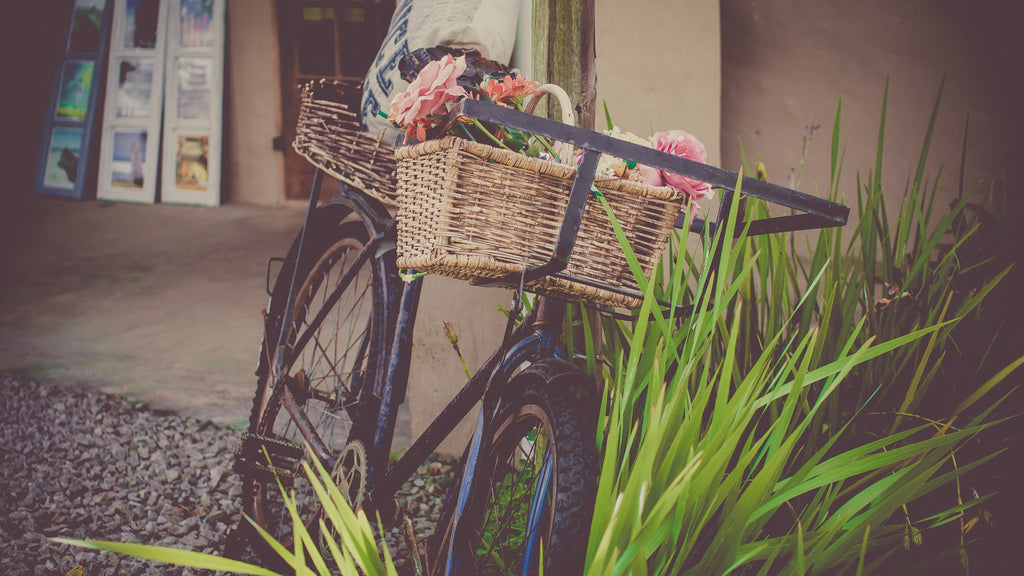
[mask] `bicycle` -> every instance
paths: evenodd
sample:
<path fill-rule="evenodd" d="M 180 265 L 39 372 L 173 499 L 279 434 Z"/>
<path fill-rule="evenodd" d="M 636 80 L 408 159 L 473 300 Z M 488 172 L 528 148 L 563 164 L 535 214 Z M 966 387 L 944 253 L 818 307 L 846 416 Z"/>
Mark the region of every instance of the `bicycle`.
<path fill-rule="evenodd" d="M 559 345 L 566 302 L 541 296 L 519 324 L 524 282 L 546 275 L 563 275 L 593 183 L 597 162 L 602 153 L 705 181 L 723 191 L 717 222 L 679 216 L 675 226 L 710 237 L 722 232 L 734 198 L 738 174 L 684 159 L 576 127 L 478 101 L 463 100 L 457 113 L 575 145 L 583 153 L 550 261 L 493 282 L 515 289 L 503 342 L 396 463 L 388 465 L 397 412 L 407 389 L 413 327 L 423 278 L 403 282 L 395 261 L 395 223 L 381 202 L 355 188 L 339 183 L 339 195 L 319 204 L 323 170 L 318 165 L 304 224 L 284 259 L 270 296 L 252 415 L 236 457 L 235 469 L 243 478 L 245 512 L 279 540 L 288 540 L 290 518 L 283 508 L 275 478 L 293 487 L 303 518 L 315 523 L 318 503 L 298 472 L 301 459 L 314 457 L 349 486 L 352 504 L 391 522 L 403 520 L 393 496 L 473 407 L 481 403 L 475 433 L 462 459 L 426 555 L 431 574 L 482 573 L 479 563 L 498 558 L 504 572 L 535 573 L 542 548 L 546 573 L 582 573 L 599 464 L 594 445 L 598 409 L 596 384 L 572 363 L 571 353 Z M 746 223 L 746 235 L 845 225 L 848 207 L 751 178 L 742 179 L 742 193 L 802 212 Z M 514 524 L 520 528 L 503 542 L 483 541 Z M 717 266 L 716 255 L 706 265 Z"/>

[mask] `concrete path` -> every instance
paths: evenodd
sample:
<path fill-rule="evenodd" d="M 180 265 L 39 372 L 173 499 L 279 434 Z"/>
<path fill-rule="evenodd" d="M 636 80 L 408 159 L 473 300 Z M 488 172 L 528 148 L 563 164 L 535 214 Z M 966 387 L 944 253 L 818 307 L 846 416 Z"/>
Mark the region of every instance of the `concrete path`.
<path fill-rule="evenodd" d="M 262 312 L 268 300 L 264 291 L 267 257 L 285 253 L 304 216 L 302 204 L 273 207 L 226 205 L 218 208 L 73 202 L 38 196 L 20 206 L 17 214 L 7 214 L 0 270 L 0 370 L 18 371 L 35 379 L 89 387 L 134 398 L 150 405 L 225 424 L 247 420 L 255 381 L 253 374 L 261 340 Z"/>
<path fill-rule="evenodd" d="M 228 204 L 218 208 L 67 201 L 38 195 L 9 208 L 0 203 L 0 369 L 56 384 L 87 387 L 136 399 L 152 406 L 223 424 L 237 424 L 248 420 L 255 383 L 254 372 L 262 338 L 262 312 L 269 301 L 265 291 L 267 258 L 285 255 L 304 218 L 304 202 L 268 208 Z M 442 332 L 443 320 L 457 326 L 462 352 L 473 370 L 499 345 L 505 322 L 494 303 L 511 304 L 507 289 L 473 287 L 463 282 L 433 276 L 424 286 L 417 321 L 408 396 L 397 422 L 395 448 L 400 450 L 434 418 L 466 381 L 459 360 Z M 445 455 L 460 455 L 476 418 L 471 414 L 437 450 Z"/>

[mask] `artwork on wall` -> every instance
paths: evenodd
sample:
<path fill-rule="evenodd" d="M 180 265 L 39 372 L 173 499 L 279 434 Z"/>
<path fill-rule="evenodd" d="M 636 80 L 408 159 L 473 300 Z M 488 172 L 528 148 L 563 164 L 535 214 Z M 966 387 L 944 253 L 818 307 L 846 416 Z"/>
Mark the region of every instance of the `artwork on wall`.
<path fill-rule="evenodd" d="M 118 79 L 116 91 L 116 118 L 147 118 L 150 114 L 153 91 L 155 63 L 152 58 L 127 58 L 117 61 Z"/>
<path fill-rule="evenodd" d="M 51 103 L 44 121 L 37 165 L 35 192 L 80 199 L 90 192 L 94 174 L 90 152 L 94 146 L 94 128 L 99 91 L 97 84 L 103 80 L 105 68 L 105 55 L 110 24 L 111 10 L 107 0 L 75 0 L 65 21 L 68 32 L 64 44 L 64 51 L 58 61 L 51 93 Z"/>
<path fill-rule="evenodd" d="M 185 48 L 208 48 L 213 46 L 216 36 L 214 17 L 214 0 L 180 0 L 180 14 L 178 39 L 178 46 Z"/>
<path fill-rule="evenodd" d="M 44 184 L 49 187 L 67 190 L 73 190 L 78 177 L 78 167 L 83 139 L 83 129 L 78 127 L 58 127 L 53 128 L 49 134 L 44 176 Z"/>
<path fill-rule="evenodd" d="M 107 0 L 76 0 L 72 12 L 71 28 L 68 39 L 67 53 L 100 53 L 101 41 L 105 37 L 104 16 Z"/>
<path fill-rule="evenodd" d="M 177 96 L 176 100 L 177 112 L 176 118 L 182 120 L 203 120 L 207 122 L 210 118 L 211 106 L 212 64 L 209 58 L 180 57 L 176 59 L 177 83 Z"/>
<path fill-rule="evenodd" d="M 167 103 L 164 109 L 164 121 L 161 202 L 215 206 L 220 204 L 221 145 L 225 0 L 169 0 L 173 17 L 169 19 L 167 56 L 168 67 L 165 91 Z"/>
<path fill-rule="evenodd" d="M 124 0 L 123 18 L 121 20 L 120 37 L 122 38 L 121 49 L 155 49 L 160 39 L 159 29 L 162 24 L 160 0 Z"/>
<path fill-rule="evenodd" d="M 109 74 L 107 78 L 103 136 L 101 144 L 97 197 L 103 200 L 149 203 L 156 202 L 159 161 L 158 154 L 162 123 L 165 49 L 168 0 L 113 0 L 112 42 L 109 57 Z"/>
<path fill-rule="evenodd" d="M 60 92 L 57 104 L 56 116 L 60 119 L 84 120 L 88 111 L 89 103 L 95 68 L 95 62 L 91 60 L 65 60 L 59 88 Z"/>
<path fill-rule="evenodd" d="M 175 184 L 176 188 L 197 191 L 207 191 L 209 186 L 208 166 L 209 140 L 208 135 L 177 135 L 177 142 Z"/>
<path fill-rule="evenodd" d="M 225 0 L 75 0 L 67 17 L 66 52 L 59 62 L 40 147 L 36 191 L 82 198 L 85 183 L 95 184 L 96 198 L 103 200 L 152 203 L 157 201 L 215 206 L 220 204 Z M 105 95 L 102 129 L 92 124 L 100 93 Z M 89 150 L 99 147 L 99 161 L 89 161 Z"/>
<path fill-rule="evenodd" d="M 140 190 L 144 188 L 145 182 L 145 172 L 147 132 L 143 129 L 116 129 L 112 131 L 113 147 L 110 186 Z"/>

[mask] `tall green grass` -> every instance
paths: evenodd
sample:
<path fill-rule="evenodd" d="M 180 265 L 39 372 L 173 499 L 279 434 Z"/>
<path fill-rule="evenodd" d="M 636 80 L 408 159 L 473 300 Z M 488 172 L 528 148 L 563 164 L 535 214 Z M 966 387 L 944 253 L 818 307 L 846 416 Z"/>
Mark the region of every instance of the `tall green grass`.
<path fill-rule="evenodd" d="M 992 392 L 1024 358 L 998 370 L 984 362 L 997 327 L 983 305 L 1008 271 L 1002 268 L 978 279 L 975 266 L 991 264 L 967 249 L 980 230 L 966 211 L 973 191 L 963 192 L 945 216 L 935 217 L 940 178 L 929 182 L 924 171 L 941 93 L 940 87 L 915 174 L 908 181 L 897 220 L 889 223 L 881 181 L 885 120 L 885 97 L 883 101 L 875 168 L 857 181 L 856 210 L 860 218 L 845 241 L 842 228 L 805 235 L 742 236 L 734 243 L 707 239 L 691 254 L 682 238 L 673 244 L 673 258 L 643 286 L 648 297 L 634 322 L 606 322 L 602 346 L 607 359 L 602 432 L 597 440 L 604 456 L 597 501 L 616 504 L 596 509 L 589 540 L 587 574 L 872 573 L 896 561 L 909 572 L 947 561 L 967 567 L 963 539 L 922 561 L 911 553 L 940 528 L 968 515 L 989 496 L 972 499 L 961 495 L 959 480 L 999 454 L 996 448 L 968 461 L 956 461 L 958 450 L 1000 421 L 991 416 L 1003 399 Z M 841 103 L 833 127 L 828 198 L 842 202 Z M 655 296 L 677 305 L 694 299 L 698 311 L 689 318 L 663 318 L 652 305 Z M 754 199 L 745 205 L 746 218 L 768 217 L 771 208 Z M 972 353 L 962 345 L 959 331 L 971 331 L 974 341 L 990 341 Z M 718 271 L 699 268 L 713 250 L 722 251 Z M 734 203 L 729 228 L 735 225 L 739 203 Z"/>

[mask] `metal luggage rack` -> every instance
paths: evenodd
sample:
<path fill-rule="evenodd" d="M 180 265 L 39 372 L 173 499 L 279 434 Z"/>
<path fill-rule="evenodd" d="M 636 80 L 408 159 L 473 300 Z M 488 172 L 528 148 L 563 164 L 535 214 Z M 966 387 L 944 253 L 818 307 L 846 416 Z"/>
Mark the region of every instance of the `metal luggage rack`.
<path fill-rule="evenodd" d="M 564 273 L 574 246 L 586 203 L 590 195 L 600 155 L 605 154 L 703 181 L 723 190 L 716 222 L 694 217 L 690 222 L 689 232 L 713 235 L 728 217 L 739 180 L 741 194 L 799 211 L 801 213 L 759 219 L 736 227 L 737 237 L 745 228 L 747 236 L 792 231 L 818 229 L 843 226 L 848 222 L 849 206 L 749 177 L 739 178 L 739 173 L 697 162 L 592 131 L 478 100 L 463 99 L 453 112 L 455 118 L 466 116 L 520 130 L 570 144 L 583 151 L 551 258 L 543 264 L 529 267 L 521 273 L 480 283 L 513 286 L 548 275 L 570 280 L 631 297 L 643 298 L 642 294 Z M 680 214 L 674 226 L 681 229 L 686 226 L 687 214 Z"/>

